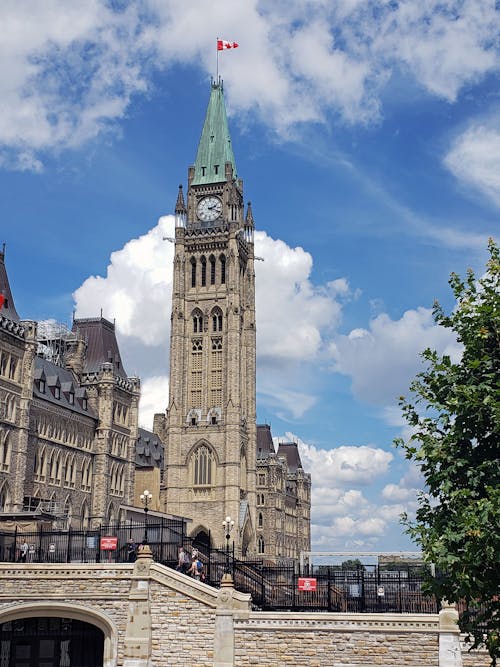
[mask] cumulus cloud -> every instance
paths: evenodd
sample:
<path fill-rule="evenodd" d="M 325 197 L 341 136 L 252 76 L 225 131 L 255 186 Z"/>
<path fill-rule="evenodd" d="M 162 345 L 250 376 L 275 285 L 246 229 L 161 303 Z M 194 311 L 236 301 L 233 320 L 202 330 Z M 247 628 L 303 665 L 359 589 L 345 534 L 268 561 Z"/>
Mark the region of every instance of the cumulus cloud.
<path fill-rule="evenodd" d="M 255 238 L 256 254 L 264 258 L 265 262 L 256 262 L 257 345 L 259 373 L 259 393 L 278 414 L 298 418 L 315 403 L 314 389 L 308 392 L 303 380 L 299 390 L 289 388 L 299 385 L 291 380 L 294 375 L 299 376 L 304 363 L 317 359 L 323 347 L 324 332 L 337 325 L 341 315 L 340 299 L 344 301 L 349 298 L 350 290 L 347 280 L 340 278 L 322 287 L 316 287 L 311 283 L 312 257 L 300 247 L 292 248 L 282 241 L 271 238 L 263 232 L 257 232 Z M 102 308 L 104 316 L 116 320 L 117 332 L 124 358 L 133 360 L 134 367 L 126 370 L 136 373 L 146 381 L 168 371 L 168 344 L 170 333 L 173 245 L 163 239 L 175 234 L 173 216 L 163 216 L 152 230 L 112 253 L 105 276 L 90 276 L 74 293 L 78 317 L 95 316 L 96 310 Z M 167 396 L 159 396 L 161 403 L 154 409 L 151 404 L 152 395 L 141 403 L 141 423 L 147 424 L 153 410 L 164 410 Z M 288 318 L 293 318 L 294 328 L 281 326 Z"/>
<path fill-rule="evenodd" d="M 402 513 L 412 514 L 416 506 L 416 494 L 423 484 L 418 468 L 412 463 L 396 461 L 398 467 L 403 466 L 403 474 L 397 483 L 387 483 L 387 478 L 394 475 L 392 467 L 395 462 L 394 455 L 384 449 L 368 445 L 334 446 L 327 451 L 305 442 L 293 432 L 286 432 L 283 437 L 286 441 L 297 442 L 303 467 L 312 477 L 311 505 L 312 541 L 312 550 L 344 550 L 348 548 L 360 551 L 373 549 L 384 550 L 384 540 L 390 533 L 401 534 L 400 517 Z M 282 438 L 274 437 L 276 446 Z"/>
<path fill-rule="evenodd" d="M 118 332 L 123 337 L 134 337 L 147 346 L 156 346 L 161 339 L 169 339 L 172 279 L 173 245 L 163 240 L 164 236 L 172 236 L 174 232 L 174 216 L 165 216 L 159 220 L 158 224 L 146 234 L 130 241 L 122 249 L 112 253 L 106 276 L 91 276 L 75 291 L 74 296 L 78 317 L 95 316 L 96 308 L 102 308 L 104 316 L 116 319 Z"/>
<path fill-rule="evenodd" d="M 500 125 L 479 124 L 468 128 L 463 134 L 456 138 L 444 159 L 444 164 L 460 182 L 487 197 L 498 206 L 500 206 Z"/>
<path fill-rule="evenodd" d="M 140 410 L 140 417 L 139 421 L 140 425 L 147 429 L 152 428 L 154 414 L 163 412 L 166 410 L 168 399 L 168 392 L 169 384 L 167 375 L 147 377 L 141 384 L 141 394 L 139 410 Z"/>
<path fill-rule="evenodd" d="M 425 347 L 435 349 L 441 354 L 448 354 L 455 360 L 459 358 L 461 349 L 452 332 L 435 324 L 430 309 L 407 310 L 399 320 L 393 320 L 384 312 L 370 321 L 369 329 L 359 328 L 351 330 L 350 334 L 338 336 L 331 342 L 329 351 L 334 362 L 334 371 L 351 376 L 353 393 L 359 399 L 373 404 L 386 405 L 394 402 L 398 396 L 406 392 L 410 381 L 422 367 L 419 355 Z"/>
<path fill-rule="evenodd" d="M 229 57 L 223 53 L 225 77 L 230 91 L 230 107 L 240 115 L 253 114 L 283 136 L 296 124 L 322 121 L 331 113 L 346 123 L 366 123 L 380 119 L 383 88 L 395 70 L 416 80 L 427 92 L 453 102 L 464 85 L 473 83 L 499 66 L 495 46 L 497 18 L 493 3 L 478 3 L 473 0 L 417 3 L 410 1 L 370 5 L 364 2 L 285 2 L 277 0 L 263 4 L 253 0 L 243 3 L 213 0 L 207 14 L 203 0 L 181 3 L 174 0 L 113 3 L 97 0 L 76 4 L 58 0 L 47 0 L 43 3 L 1 3 L 0 14 L 2 25 L 7 26 L 0 48 L 5 73 L 0 84 L 3 111 L 0 121 L 1 164 L 12 168 L 40 170 L 45 151 L 78 146 L 104 132 L 117 129 L 136 95 L 150 94 L 154 71 L 178 63 L 193 64 L 213 74 L 213 34 L 236 35 L 241 47 Z"/>

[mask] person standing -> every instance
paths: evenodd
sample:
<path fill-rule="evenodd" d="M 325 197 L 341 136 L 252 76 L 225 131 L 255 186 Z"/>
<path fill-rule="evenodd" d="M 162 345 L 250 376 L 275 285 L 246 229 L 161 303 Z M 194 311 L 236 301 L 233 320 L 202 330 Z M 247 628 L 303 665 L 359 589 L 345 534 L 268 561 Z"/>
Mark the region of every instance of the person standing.
<path fill-rule="evenodd" d="M 29 549 L 28 543 L 27 543 L 25 539 L 21 545 L 20 550 L 19 561 L 23 563 L 25 563 L 26 562 Z"/>
<path fill-rule="evenodd" d="M 127 545 L 127 550 L 128 562 L 131 563 L 135 562 L 137 555 L 137 546 L 133 538 L 130 538 Z"/>

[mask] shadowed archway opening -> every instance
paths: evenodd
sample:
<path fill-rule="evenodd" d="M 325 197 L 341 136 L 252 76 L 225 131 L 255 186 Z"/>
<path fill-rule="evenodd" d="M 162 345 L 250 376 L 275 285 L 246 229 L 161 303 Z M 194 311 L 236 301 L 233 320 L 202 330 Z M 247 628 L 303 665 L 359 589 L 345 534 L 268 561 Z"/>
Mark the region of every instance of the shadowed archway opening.
<path fill-rule="evenodd" d="M 0 653 L 2 666 L 9 667 L 102 667 L 104 651 L 104 634 L 101 629 L 89 623 L 72 618 L 48 617 L 26 617 L 11 620 L 0 624 Z"/>
<path fill-rule="evenodd" d="M 198 549 L 201 553 L 208 554 L 211 546 L 211 541 L 209 533 L 204 530 L 200 530 L 194 537 L 192 542 L 193 546 Z"/>

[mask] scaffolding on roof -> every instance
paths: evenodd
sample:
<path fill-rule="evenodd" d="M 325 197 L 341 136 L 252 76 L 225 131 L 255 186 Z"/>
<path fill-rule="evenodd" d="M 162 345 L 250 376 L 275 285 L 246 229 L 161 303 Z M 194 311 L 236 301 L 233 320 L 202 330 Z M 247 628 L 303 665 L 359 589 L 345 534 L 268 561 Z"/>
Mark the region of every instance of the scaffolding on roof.
<path fill-rule="evenodd" d="M 77 333 L 72 331 L 65 325 L 54 320 L 46 320 L 38 322 L 37 333 L 37 340 L 38 344 L 37 351 L 37 355 L 54 363 L 59 366 L 64 367 L 65 363 L 65 355 L 68 348 L 68 342 L 76 341 L 79 337 Z"/>

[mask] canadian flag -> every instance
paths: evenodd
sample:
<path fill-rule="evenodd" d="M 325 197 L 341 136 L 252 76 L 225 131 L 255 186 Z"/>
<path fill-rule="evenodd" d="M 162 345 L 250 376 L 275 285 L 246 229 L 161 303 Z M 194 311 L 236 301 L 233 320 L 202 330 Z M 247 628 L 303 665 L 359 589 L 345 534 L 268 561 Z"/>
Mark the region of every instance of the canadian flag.
<path fill-rule="evenodd" d="M 1 310 L 4 304 L 5 300 L 5 296 L 2 294 L 0 294 L 0 310 Z"/>
<path fill-rule="evenodd" d="M 235 48 L 239 47 L 238 43 L 218 39 L 217 42 L 217 50 L 221 50 Z"/>

